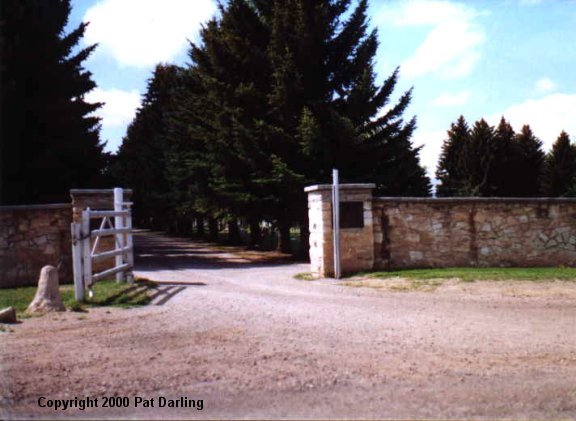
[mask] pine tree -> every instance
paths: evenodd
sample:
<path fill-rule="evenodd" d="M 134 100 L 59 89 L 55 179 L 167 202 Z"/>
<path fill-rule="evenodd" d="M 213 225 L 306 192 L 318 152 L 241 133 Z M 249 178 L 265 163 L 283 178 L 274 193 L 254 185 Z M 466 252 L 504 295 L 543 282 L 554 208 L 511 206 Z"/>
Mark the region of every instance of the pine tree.
<path fill-rule="evenodd" d="M 571 187 L 569 188 L 567 196 L 572 197 L 576 197 L 576 176 L 574 176 L 572 182 Z"/>
<path fill-rule="evenodd" d="M 484 195 L 500 197 L 508 197 L 515 196 L 515 185 L 513 177 L 515 170 L 515 166 L 519 164 L 521 157 L 518 155 L 514 140 L 516 135 L 511 125 L 502 116 L 498 126 L 494 132 L 494 137 L 491 148 L 492 152 L 492 161 L 488 174 L 486 186 L 484 190 Z"/>
<path fill-rule="evenodd" d="M 203 45 L 193 45 L 190 52 L 193 63 L 188 72 L 198 85 L 181 99 L 180 116 L 186 116 L 185 129 L 178 132 L 184 135 L 177 143 L 183 153 L 173 155 L 187 158 L 174 161 L 174 167 L 187 168 L 190 174 L 197 172 L 202 160 L 211 164 L 206 175 L 207 189 L 215 202 L 239 216 L 249 219 L 269 219 L 279 227 L 285 251 L 290 226 L 296 223 L 305 230 L 307 226 L 307 211 L 303 187 L 307 184 L 328 181 L 332 168 L 339 168 L 343 181 L 376 181 L 380 194 L 429 195 L 429 182 L 418 162 L 419 149 L 411 147 L 410 138 L 415 127 L 415 118 L 405 123 L 402 116 L 411 99 L 411 91 L 404 93 L 398 102 L 381 116 L 380 111 L 388 103 L 398 77 L 397 70 L 380 87 L 375 84 L 373 62 L 377 46 L 377 31 L 367 32 L 367 2 L 363 0 L 350 12 L 350 1 L 315 0 L 259 1 L 232 0 L 220 8 L 221 17 L 208 23 L 202 32 Z"/>
<path fill-rule="evenodd" d="M 188 190 L 192 192 L 186 200 L 195 209 L 226 217 L 233 223 L 238 216 L 249 220 L 256 238 L 255 228 L 264 215 L 270 216 L 270 208 L 278 202 L 275 193 L 267 181 L 272 171 L 271 163 L 274 158 L 262 147 L 263 119 L 268 112 L 266 91 L 270 85 L 264 53 L 265 45 L 257 41 L 262 39 L 262 23 L 247 4 L 241 1 L 228 3 L 228 9 L 221 6 L 222 19 L 209 22 L 202 32 L 204 43 L 202 47 L 192 46 L 190 52 L 193 64 L 186 73 L 189 82 L 178 100 L 179 106 L 172 117 L 171 153 L 171 180 L 179 191 Z"/>
<path fill-rule="evenodd" d="M 94 186 L 99 182 L 104 164 L 103 146 L 99 140 L 99 118 L 90 115 L 102 105 L 84 102 L 84 95 L 95 87 L 91 74 L 82 67 L 82 63 L 93 52 L 95 45 L 78 50 L 77 45 L 83 35 L 87 24 L 83 23 L 69 33 L 64 33 L 70 11 L 70 0 L 56 0 L 48 2 L 41 0 L 3 0 L 0 5 L 1 96 L 1 141 L 0 154 L 1 164 L 0 203 L 36 203 L 69 200 L 68 193 L 69 188 Z"/>
<path fill-rule="evenodd" d="M 576 145 L 571 145 L 569 135 L 563 130 L 553 145 L 552 149 L 546 157 L 543 173 L 541 186 L 543 195 L 551 197 L 564 196 L 568 195 L 571 190 L 573 181 L 576 176 Z"/>
<path fill-rule="evenodd" d="M 133 195 L 135 218 L 140 226 L 158 229 L 168 229 L 167 223 L 170 219 L 170 188 L 166 176 L 166 140 L 168 120 L 167 115 L 171 108 L 176 93 L 180 86 L 182 78 L 182 69 L 176 66 L 160 64 L 156 66 L 152 76 L 148 82 L 147 90 L 142 99 L 142 103 L 129 127 L 117 155 L 116 174 L 123 184 L 133 188 Z"/>
<path fill-rule="evenodd" d="M 511 168 L 507 176 L 511 181 L 513 186 L 509 195 L 517 197 L 536 197 L 540 195 L 540 182 L 545 155 L 542 149 L 542 141 L 535 136 L 528 125 L 524 125 L 520 133 L 515 136 L 514 143 L 515 159 L 512 163 Z"/>
<path fill-rule="evenodd" d="M 463 194 L 464 179 L 466 174 L 463 168 L 463 152 L 470 138 L 470 130 L 468 125 L 463 116 L 461 114 L 456 123 L 452 123 L 450 129 L 447 133 L 448 138 L 444 141 L 441 154 L 436 172 L 436 176 L 440 183 L 437 187 L 436 192 L 437 196 L 442 197 L 459 196 Z"/>
<path fill-rule="evenodd" d="M 490 196 L 491 190 L 489 183 L 490 172 L 494 161 L 494 128 L 489 125 L 483 118 L 476 122 L 471 132 L 469 142 L 464 146 L 462 168 L 465 173 L 464 184 L 462 192 L 467 196 Z"/>

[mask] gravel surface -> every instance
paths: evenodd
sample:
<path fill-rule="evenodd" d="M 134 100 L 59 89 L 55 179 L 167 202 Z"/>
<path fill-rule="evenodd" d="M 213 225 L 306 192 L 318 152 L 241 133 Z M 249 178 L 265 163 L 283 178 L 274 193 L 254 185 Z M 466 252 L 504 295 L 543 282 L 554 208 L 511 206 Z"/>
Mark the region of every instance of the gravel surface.
<path fill-rule="evenodd" d="M 308 265 L 289 263 L 279 255 L 247 253 L 169 238 L 147 232 L 138 236 L 137 275 L 163 283 L 153 305 L 134 309 L 100 308 L 84 313 L 58 313 L 25 320 L 10 332 L 0 334 L 0 418 L 286 418 L 487 418 L 576 419 L 576 284 L 567 282 L 527 283 L 482 282 L 459 284 L 452 281 L 430 291 L 394 291 L 338 285 L 334 280 L 304 281 L 293 279 L 294 274 L 308 271 Z M 38 407 L 39 397 L 50 399 L 98 398 L 97 408 L 57 410 Z M 203 409 L 159 407 L 160 397 L 171 399 L 185 397 Z M 129 408 L 102 408 L 104 397 L 128 397 Z"/>

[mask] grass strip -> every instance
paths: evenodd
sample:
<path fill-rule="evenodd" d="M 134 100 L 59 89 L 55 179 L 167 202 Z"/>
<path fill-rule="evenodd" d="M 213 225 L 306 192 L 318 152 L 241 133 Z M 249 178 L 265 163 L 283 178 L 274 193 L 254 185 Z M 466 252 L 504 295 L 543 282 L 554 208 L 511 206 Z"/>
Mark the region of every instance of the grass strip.
<path fill-rule="evenodd" d="M 469 282 L 484 280 L 503 281 L 519 280 L 528 281 L 542 281 L 553 280 L 576 281 L 576 268 L 560 267 L 544 267 L 540 268 L 446 268 L 424 269 L 412 269 L 388 271 L 382 271 L 367 273 L 360 275 L 366 277 L 383 279 L 397 277 L 420 280 L 437 279 L 445 279 L 456 278 L 462 281 Z"/>
<path fill-rule="evenodd" d="M 299 273 L 293 276 L 294 279 L 307 281 L 311 281 L 318 280 L 319 278 L 313 274 L 308 272 L 303 272 L 305 273 Z"/>
<path fill-rule="evenodd" d="M 133 284 L 123 283 L 118 283 L 113 280 L 104 280 L 95 283 L 93 289 L 95 295 L 91 298 L 86 297 L 86 302 L 82 303 L 77 302 L 74 297 L 74 285 L 60 285 L 60 292 L 62 301 L 67 308 L 74 311 L 82 311 L 86 308 L 95 307 L 111 306 L 128 308 L 130 307 L 146 305 L 150 302 L 151 291 L 158 287 L 155 283 L 145 280 L 137 280 Z M 36 292 L 37 286 L 30 286 L 26 287 L 4 288 L 0 289 L 0 309 L 11 306 L 16 309 L 18 317 L 25 317 L 25 310 L 32 301 Z"/>

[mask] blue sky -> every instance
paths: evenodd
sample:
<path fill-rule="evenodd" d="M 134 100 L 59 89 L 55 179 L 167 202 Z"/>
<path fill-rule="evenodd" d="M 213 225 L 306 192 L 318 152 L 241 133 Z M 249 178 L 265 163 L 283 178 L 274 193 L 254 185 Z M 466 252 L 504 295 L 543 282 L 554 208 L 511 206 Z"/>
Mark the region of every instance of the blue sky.
<path fill-rule="evenodd" d="M 396 96 L 413 86 L 413 101 L 405 117 L 417 116 L 418 128 L 413 138 L 415 145 L 422 145 L 421 162 L 433 176 L 443 140 L 451 123 L 462 114 L 471 124 L 482 116 L 494 125 L 504 115 L 518 131 L 523 124 L 530 124 L 535 134 L 542 139 L 547 151 L 562 129 L 576 142 L 576 0 L 481 0 L 475 1 L 373 0 L 369 3 L 371 24 L 378 28 L 380 44 L 375 66 L 381 81 L 397 66 L 401 67 Z M 99 43 L 98 49 L 85 63 L 98 87 L 87 96 L 88 100 L 107 103 L 98 113 L 102 118 L 101 138 L 107 142 L 107 150 L 116 151 L 135 112 L 155 64 L 159 62 L 186 63 L 187 39 L 197 40 L 199 26 L 217 11 L 214 0 L 72 0 L 73 10 L 68 24 L 72 27 L 83 21 L 90 21 L 83 43 Z"/>

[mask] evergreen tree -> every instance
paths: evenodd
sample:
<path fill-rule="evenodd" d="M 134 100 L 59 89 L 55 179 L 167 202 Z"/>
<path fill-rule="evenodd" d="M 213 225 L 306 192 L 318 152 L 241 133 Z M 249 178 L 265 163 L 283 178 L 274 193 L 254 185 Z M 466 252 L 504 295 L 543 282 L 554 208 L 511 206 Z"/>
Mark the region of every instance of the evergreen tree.
<path fill-rule="evenodd" d="M 436 176 L 440 183 L 437 187 L 436 192 L 437 196 L 442 197 L 459 196 L 463 194 L 464 180 L 466 175 L 463 166 L 463 151 L 470 138 L 470 130 L 468 125 L 463 116 L 460 116 L 456 123 L 452 123 L 450 129 L 447 133 L 448 138 L 444 141 L 441 154 L 436 172 Z"/>
<path fill-rule="evenodd" d="M 489 178 L 491 169 L 494 162 L 494 128 L 489 125 L 484 119 L 476 122 L 471 132 L 469 142 L 464 146 L 462 167 L 465 174 L 463 186 L 463 195 L 470 196 L 490 196 L 491 190 L 489 183 Z"/>
<path fill-rule="evenodd" d="M 488 172 L 487 182 L 484 191 L 484 195 L 500 197 L 508 197 L 515 196 L 515 185 L 513 175 L 515 172 L 515 166 L 519 164 L 520 158 L 514 141 L 516 135 L 511 125 L 502 116 L 498 126 L 495 130 L 491 148 L 492 158 L 491 166 Z"/>
<path fill-rule="evenodd" d="M 253 231 L 271 205 L 279 201 L 264 181 L 269 177 L 271 157 L 258 144 L 262 136 L 262 123 L 250 115 L 264 116 L 266 112 L 266 95 L 261 92 L 269 86 L 265 60 L 261 58 L 263 46 L 250 43 L 249 32 L 258 32 L 262 24 L 245 2 L 231 2 L 227 5 L 233 12 L 221 7 L 222 19 L 209 22 L 202 32 L 204 43 L 202 47 L 192 46 L 190 52 L 194 64 L 185 72 L 186 82 L 177 100 L 178 106 L 172 114 L 169 139 L 169 177 L 177 195 L 181 195 L 181 201 L 189 204 L 191 210 L 208 213 L 212 216 L 227 216 L 233 226 L 238 216 L 248 219 Z"/>
<path fill-rule="evenodd" d="M 542 179 L 542 194 L 549 197 L 566 196 L 571 191 L 572 185 L 576 176 L 576 146 L 571 144 L 568 134 L 563 130 L 554 144 L 545 161 Z"/>
<path fill-rule="evenodd" d="M 572 197 L 576 197 L 576 176 L 575 176 L 572 181 L 571 187 L 569 188 L 567 196 Z"/>
<path fill-rule="evenodd" d="M 542 149 L 542 141 L 535 136 L 528 125 L 524 125 L 520 133 L 515 136 L 514 143 L 515 159 L 507 176 L 512 182 L 513 186 L 509 195 L 516 197 L 535 197 L 540 195 L 540 182 L 545 155 Z"/>
<path fill-rule="evenodd" d="M 489 126 L 483 119 L 476 122 L 471 132 L 462 115 L 448 132 L 448 138 L 444 143 L 436 174 L 440 182 L 437 188 L 437 196 L 480 196 L 503 197 L 531 197 L 538 196 L 544 158 L 542 143 L 532 132 L 528 125 L 523 126 L 522 131 L 516 135 L 510 124 L 502 117 L 496 130 Z"/>
<path fill-rule="evenodd" d="M 166 147 L 165 143 L 167 127 L 167 114 L 170 110 L 176 93 L 180 85 L 182 69 L 172 65 L 157 65 L 152 76 L 148 82 L 147 90 L 142 99 L 142 103 L 129 127 L 117 155 L 116 174 L 123 184 L 133 188 L 133 195 L 135 218 L 139 226 L 146 226 L 158 229 L 167 229 L 170 218 L 170 188 L 166 176 Z"/>
<path fill-rule="evenodd" d="M 0 158 L 1 162 L 0 203 L 36 203 L 69 200 L 68 192 L 69 188 L 94 186 L 99 182 L 104 164 L 104 157 L 99 139 L 99 119 L 90 115 L 102 105 L 84 102 L 84 95 L 95 87 L 91 74 L 82 67 L 82 63 L 94 51 L 95 45 L 79 50 L 77 45 L 83 35 L 87 24 L 83 23 L 69 33 L 64 33 L 70 11 L 70 0 L 4 0 L 0 2 L 1 100 L 1 135 Z"/>
<path fill-rule="evenodd" d="M 181 98 L 179 115 L 187 118 L 174 147 L 182 152 L 174 155 L 174 168 L 183 168 L 181 174 L 196 174 L 209 161 L 209 167 L 205 173 L 206 189 L 218 205 L 248 219 L 257 220 L 265 218 L 277 224 L 282 235 L 282 247 L 286 250 L 289 228 L 294 223 L 307 228 L 307 211 L 303 187 L 307 184 L 328 181 L 332 168 L 340 168 L 342 181 L 376 181 L 379 193 L 425 195 L 429 194 L 429 182 L 418 162 L 419 149 L 411 147 L 410 138 L 415 127 L 415 118 L 405 123 L 402 116 L 410 101 L 411 91 L 404 93 L 397 104 L 380 116 L 380 111 L 388 103 L 398 77 L 397 70 L 380 87 L 375 84 L 373 62 L 377 46 L 377 32 L 367 32 L 367 2 L 363 0 L 350 12 L 350 1 L 315 0 L 257 1 L 232 0 L 221 7 L 221 17 L 210 22 L 202 32 L 202 45 L 193 45 L 190 52 L 193 64 L 188 71 L 196 85 Z"/>

